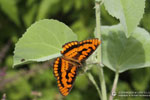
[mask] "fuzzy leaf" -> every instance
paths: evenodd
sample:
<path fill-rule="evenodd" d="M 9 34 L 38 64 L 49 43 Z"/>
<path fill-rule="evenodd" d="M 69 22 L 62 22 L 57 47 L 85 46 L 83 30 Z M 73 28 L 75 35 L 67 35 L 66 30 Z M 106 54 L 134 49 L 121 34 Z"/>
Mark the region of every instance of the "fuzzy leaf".
<path fill-rule="evenodd" d="M 5 13 L 15 24 L 19 26 L 20 24 L 18 13 L 17 4 L 17 0 L 0 0 L 0 7 Z"/>
<path fill-rule="evenodd" d="M 144 12 L 145 4 L 145 0 L 104 0 L 104 5 L 106 9 L 109 13 L 111 15 L 114 17 L 115 17 L 120 20 L 120 24 L 121 23 L 123 27 L 127 37 L 129 37 L 134 30 L 136 28 L 140 21 L 143 16 Z"/>
<path fill-rule="evenodd" d="M 123 72 L 130 69 L 134 69 L 146 67 L 150 67 L 150 37 L 149 33 L 145 30 L 141 28 L 136 28 L 132 35 L 128 38 L 126 37 L 124 32 L 123 31 L 123 27 L 122 29 L 121 25 L 110 26 L 106 26 L 102 27 L 102 35 L 103 41 L 102 45 L 103 53 L 102 58 L 103 56 L 103 62 L 106 66 L 114 71 L 121 72 Z"/>
<path fill-rule="evenodd" d="M 62 45 L 66 43 L 67 42 L 74 40 L 77 40 L 77 36 L 73 33 L 71 29 L 64 24 L 60 22 L 55 20 L 50 20 L 46 19 L 37 22 L 30 27 L 29 27 L 25 33 L 22 38 L 20 38 L 16 45 L 14 53 L 14 64 L 12 65 L 16 66 L 16 65 L 25 63 L 31 61 L 37 61 L 37 62 L 41 61 L 45 61 L 53 58 L 56 57 L 60 56 L 60 52 L 62 49 Z"/>

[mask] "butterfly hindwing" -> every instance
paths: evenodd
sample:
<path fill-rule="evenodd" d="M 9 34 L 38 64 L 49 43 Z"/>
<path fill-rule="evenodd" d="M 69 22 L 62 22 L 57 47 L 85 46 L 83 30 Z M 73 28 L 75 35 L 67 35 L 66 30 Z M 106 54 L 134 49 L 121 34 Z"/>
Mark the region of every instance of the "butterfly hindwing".
<path fill-rule="evenodd" d="M 73 64 L 71 63 L 73 62 L 68 61 L 65 59 L 61 57 L 60 59 L 59 57 L 55 60 L 54 64 L 53 69 L 54 67 L 54 74 L 57 79 L 57 81 L 60 93 L 64 96 L 68 95 L 70 91 L 72 88 L 72 86 L 76 77 L 77 71 L 78 66 Z"/>

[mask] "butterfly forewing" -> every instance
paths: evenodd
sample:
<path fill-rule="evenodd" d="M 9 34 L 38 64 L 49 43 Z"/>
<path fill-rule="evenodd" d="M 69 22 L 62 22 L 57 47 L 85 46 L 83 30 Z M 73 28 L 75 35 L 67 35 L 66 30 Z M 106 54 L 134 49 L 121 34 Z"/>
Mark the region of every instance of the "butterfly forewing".
<path fill-rule="evenodd" d="M 61 57 L 62 58 L 57 58 L 54 63 L 54 74 L 57 79 L 57 81 L 60 93 L 64 96 L 68 95 L 70 91 L 72 88 L 72 86 L 76 77 L 77 71 L 78 66 L 73 64 L 71 63 L 73 62 L 68 61 L 65 59 Z"/>
<path fill-rule="evenodd" d="M 81 62 L 85 61 L 96 49 L 99 45 L 100 43 L 100 41 L 99 40 L 95 38 L 95 39 L 84 40 L 84 41 L 79 42 L 75 41 L 67 43 L 64 45 L 63 46 L 63 50 L 61 52 L 63 55 L 68 57 L 71 58 L 75 59 Z"/>
<path fill-rule="evenodd" d="M 86 40 L 79 42 L 78 51 L 79 57 L 78 55 L 78 60 L 82 62 L 86 60 L 97 48 L 100 44 L 100 41 L 97 39 L 88 39 L 90 40 Z"/>
<path fill-rule="evenodd" d="M 65 56 L 71 57 L 71 58 L 75 56 L 76 53 L 77 55 L 77 49 L 79 45 L 79 42 L 77 41 L 71 41 L 73 42 L 69 42 L 65 44 L 61 47 L 63 47 L 63 51 L 62 49 L 61 54 L 63 54 Z M 73 54 L 74 54 L 74 55 L 73 56 Z"/>

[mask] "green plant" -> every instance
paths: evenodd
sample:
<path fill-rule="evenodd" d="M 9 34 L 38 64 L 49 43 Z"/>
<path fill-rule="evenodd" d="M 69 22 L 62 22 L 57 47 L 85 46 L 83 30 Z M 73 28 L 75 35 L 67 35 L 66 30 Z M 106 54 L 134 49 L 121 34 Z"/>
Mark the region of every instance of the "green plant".
<path fill-rule="evenodd" d="M 101 100 L 107 100 L 107 93 L 105 83 L 103 68 L 104 66 L 114 71 L 115 75 L 114 83 L 112 88 L 112 92 L 115 92 L 116 90 L 119 74 L 124 72 L 127 70 L 141 68 L 150 66 L 150 35 L 146 30 L 142 28 L 137 26 L 139 23 L 144 13 L 145 4 L 145 0 L 116 0 L 112 1 L 108 0 L 100 1 L 101 0 L 96 0 L 95 3 L 96 25 L 94 36 L 98 38 L 102 41 L 101 47 L 97 51 L 96 65 L 99 69 L 100 89 L 99 86 L 94 79 L 91 73 L 87 72 L 88 77 L 92 82 L 96 88 L 100 96 Z M 61 46 L 67 42 L 77 40 L 77 36 L 69 27 L 62 23 L 56 20 L 51 20 L 46 19 L 39 21 L 34 24 L 28 28 L 26 32 L 16 45 L 14 55 L 14 66 L 30 62 L 35 61 L 39 62 L 49 60 L 56 57 L 60 56 Z M 101 25 L 101 19 L 100 21 L 101 16 L 100 7 L 103 3 L 109 14 L 118 19 L 121 22 L 117 25 L 109 26 L 105 26 Z M 112 100 L 114 96 L 110 95 L 110 100 Z M 68 7 L 64 9 L 69 9 Z"/>

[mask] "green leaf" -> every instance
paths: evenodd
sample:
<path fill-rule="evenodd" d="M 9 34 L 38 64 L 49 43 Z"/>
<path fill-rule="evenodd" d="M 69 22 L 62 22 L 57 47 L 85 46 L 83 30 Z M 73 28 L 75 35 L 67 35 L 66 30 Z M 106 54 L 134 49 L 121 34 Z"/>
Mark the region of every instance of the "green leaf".
<path fill-rule="evenodd" d="M 46 19 L 37 22 L 27 29 L 27 30 L 21 39 L 17 42 L 14 53 L 14 62 L 13 66 L 14 66 L 25 63 L 31 61 L 37 61 L 37 62 L 41 61 L 45 61 L 53 58 L 56 57 L 60 56 L 60 52 L 62 49 L 62 45 L 66 43 L 67 42 L 74 40 L 77 40 L 77 36 L 73 33 L 71 29 L 64 24 L 56 20 L 50 20 Z"/>
<path fill-rule="evenodd" d="M 129 37 L 134 30 L 137 26 L 139 24 L 140 20 L 142 17 L 144 13 L 145 4 L 145 0 L 104 0 L 104 5 L 106 9 L 109 13 L 111 15 L 114 17 L 115 17 L 120 20 L 121 23 L 123 27 L 127 37 Z"/>
<path fill-rule="evenodd" d="M 120 24 L 118 25 L 112 26 L 110 27 L 106 26 L 102 27 L 102 39 L 103 44 L 102 45 L 103 57 L 103 61 L 104 65 L 105 65 L 109 68 L 113 70 L 113 71 L 120 72 L 120 73 L 130 69 L 135 69 L 139 68 L 148 67 L 150 66 L 150 37 L 149 33 L 145 30 L 141 28 L 136 28 L 131 37 L 127 38 L 126 37 L 124 31 L 123 33 L 123 29 Z"/>
<path fill-rule="evenodd" d="M 1 8 L 7 15 L 15 24 L 19 26 L 20 24 L 18 13 L 17 4 L 17 0 L 0 0 L 0 6 Z"/>

